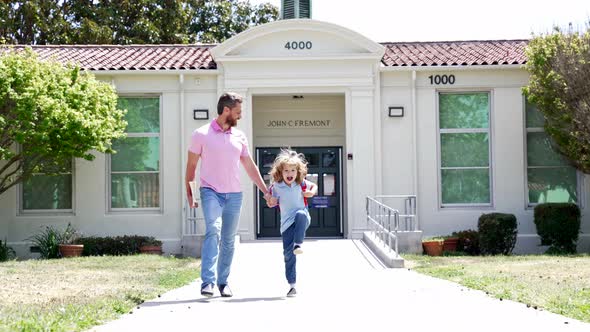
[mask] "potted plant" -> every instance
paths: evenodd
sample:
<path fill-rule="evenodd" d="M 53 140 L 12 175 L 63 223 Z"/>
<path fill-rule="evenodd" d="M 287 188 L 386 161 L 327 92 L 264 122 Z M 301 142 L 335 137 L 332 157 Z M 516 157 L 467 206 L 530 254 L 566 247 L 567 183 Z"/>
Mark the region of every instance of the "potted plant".
<path fill-rule="evenodd" d="M 140 253 L 161 255 L 162 253 L 162 241 L 158 240 L 153 237 L 146 237 L 146 238 L 141 244 L 139 248 L 140 249 Z"/>
<path fill-rule="evenodd" d="M 433 237 L 429 238 L 423 239 L 422 243 L 424 251 L 427 255 L 432 256 L 441 256 L 443 251 L 443 245 L 444 239 L 441 237 Z"/>
<path fill-rule="evenodd" d="M 443 249 L 443 251 L 454 252 L 458 249 L 457 248 L 459 238 L 458 236 L 448 235 L 449 236 L 444 236 Z"/>
<path fill-rule="evenodd" d="M 62 257 L 80 257 L 82 254 L 84 246 L 83 244 L 79 244 L 78 242 L 80 235 L 76 229 L 68 222 L 68 225 L 60 237 L 59 246 L 59 251 Z"/>

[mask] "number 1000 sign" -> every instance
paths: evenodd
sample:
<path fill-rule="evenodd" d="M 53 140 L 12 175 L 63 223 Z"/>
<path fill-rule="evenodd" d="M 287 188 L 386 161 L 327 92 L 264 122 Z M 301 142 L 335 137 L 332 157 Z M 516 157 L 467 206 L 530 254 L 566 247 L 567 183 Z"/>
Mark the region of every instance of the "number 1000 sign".
<path fill-rule="evenodd" d="M 432 75 L 428 76 L 431 85 L 435 84 L 437 85 L 444 84 L 442 85 L 450 84 L 452 84 L 451 85 L 455 83 L 455 76 L 451 74 L 452 75 Z"/>

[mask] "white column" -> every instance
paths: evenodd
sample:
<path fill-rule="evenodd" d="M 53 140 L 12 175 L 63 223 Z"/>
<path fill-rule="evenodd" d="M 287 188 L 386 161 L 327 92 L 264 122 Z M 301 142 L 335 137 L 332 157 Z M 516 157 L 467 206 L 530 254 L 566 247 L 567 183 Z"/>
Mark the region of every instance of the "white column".
<path fill-rule="evenodd" d="M 255 239 L 255 209 L 256 187 L 246 173 L 242 167 L 240 178 L 242 184 L 243 200 L 241 217 L 238 232 L 242 240 L 251 240 Z M 225 91 L 239 93 L 243 98 L 241 119 L 238 123 L 238 128 L 247 136 L 250 147 L 250 152 L 255 160 L 255 152 L 253 148 L 253 130 L 252 97 L 247 89 L 231 89 L 229 88 Z"/>
<path fill-rule="evenodd" d="M 380 74 L 380 63 L 376 63 L 373 68 L 374 82 L 374 105 L 373 103 L 374 111 L 374 132 L 375 160 L 376 169 L 375 172 L 375 180 L 376 186 L 375 190 L 376 194 L 384 194 L 382 185 L 383 181 L 383 166 L 382 152 L 383 154 L 382 142 L 383 138 L 382 133 L 382 120 L 381 97 Z"/>
<path fill-rule="evenodd" d="M 375 114 L 374 109 L 374 87 L 351 88 L 350 108 L 346 110 L 350 113 L 350 124 L 347 128 L 347 136 L 350 137 L 351 146 L 347 152 L 353 154 L 353 160 L 347 160 L 348 170 L 348 220 L 349 238 L 360 238 L 366 227 L 366 217 L 365 204 L 366 196 L 374 196 L 376 191 L 375 175 L 377 168 L 375 160 L 376 154 L 374 142 L 374 118 Z"/>

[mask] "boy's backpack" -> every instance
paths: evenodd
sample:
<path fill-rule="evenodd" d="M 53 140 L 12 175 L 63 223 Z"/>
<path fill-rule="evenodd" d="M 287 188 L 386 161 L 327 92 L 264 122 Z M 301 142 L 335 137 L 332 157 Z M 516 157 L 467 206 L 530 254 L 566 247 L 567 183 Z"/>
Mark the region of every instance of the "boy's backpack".
<path fill-rule="evenodd" d="M 302 192 L 305 192 L 307 188 L 307 186 L 305 181 L 306 180 L 302 181 L 301 186 Z M 305 207 L 308 207 L 308 202 L 307 197 L 303 197 Z M 272 189 L 274 185 L 274 184 L 268 188 L 269 190 L 269 192 L 272 196 Z M 278 203 L 276 207 L 280 209 Z"/>
<path fill-rule="evenodd" d="M 302 192 L 305 192 L 307 187 L 305 180 L 303 180 L 301 184 Z M 307 209 L 308 205 L 307 197 L 303 196 L 304 204 Z"/>

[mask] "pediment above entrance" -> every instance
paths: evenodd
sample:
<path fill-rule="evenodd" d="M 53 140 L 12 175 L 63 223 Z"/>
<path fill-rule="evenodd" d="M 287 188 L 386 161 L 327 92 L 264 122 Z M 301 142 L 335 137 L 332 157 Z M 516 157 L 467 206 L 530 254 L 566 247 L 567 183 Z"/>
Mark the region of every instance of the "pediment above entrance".
<path fill-rule="evenodd" d="M 216 62 L 231 61 L 266 60 L 281 60 L 348 59 L 370 59 L 381 60 L 386 49 L 381 45 L 349 29 L 329 23 L 307 19 L 292 19 L 290 20 L 281 20 L 252 28 L 237 35 L 212 49 L 211 52 Z"/>

